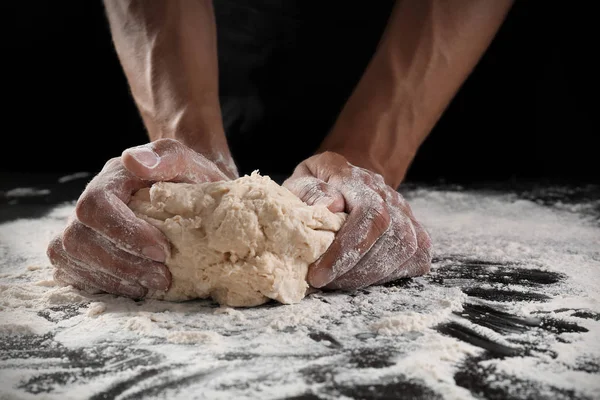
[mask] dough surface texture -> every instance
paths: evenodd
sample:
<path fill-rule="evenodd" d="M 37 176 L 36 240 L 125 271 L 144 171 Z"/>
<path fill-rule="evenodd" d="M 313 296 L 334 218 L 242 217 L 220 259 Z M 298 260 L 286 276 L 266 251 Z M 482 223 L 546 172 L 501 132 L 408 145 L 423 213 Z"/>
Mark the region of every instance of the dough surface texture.
<path fill-rule="evenodd" d="M 345 219 L 345 213 L 334 214 L 324 206 L 308 206 L 292 193 L 269 178 L 256 173 L 229 181 L 195 184 L 160 182 L 147 189 L 139 190 L 128 205 L 137 216 L 147 221 L 164 233 L 171 242 L 171 254 L 165 263 L 172 273 L 172 284 L 168 291 L 149 293 L 148 297 L 173 301 L 211 297 L 221 304 L 236 307 L 257 306 L 273 299 L 285 304 L 298 303 L 306 294 L 308 287 L 306 277 L 309 265 L 320 257 L 330 245 Z"/>

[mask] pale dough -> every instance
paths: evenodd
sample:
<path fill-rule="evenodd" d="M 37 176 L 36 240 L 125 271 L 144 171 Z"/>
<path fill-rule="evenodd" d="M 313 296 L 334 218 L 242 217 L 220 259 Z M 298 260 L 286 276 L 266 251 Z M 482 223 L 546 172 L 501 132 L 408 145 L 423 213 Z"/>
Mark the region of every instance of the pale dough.
<path fill-rule="evenodd" d="M 172 285 L 167 292 L 155 292 L 148 295 L 153 298 L 175 301 L 211 297 L 222 305 L 245 307 L 260 305 L 272 299 L 287 304 L 299 302 L 305 295 L 308 287 L 306 277 L 309 265 L 320 257 L 330 245 L 345 219 L 345 213 L 334 214 L 324 206 L 308 206 L 292 193 L 265 176 L 256 173 L 230 181 L 194 184 L 160 182 L 135 194 L 129 206 L 137 216 L 146 220 L 163 232 L 171 242 L 171 254 L 166 263 L 172 275 Z"/>

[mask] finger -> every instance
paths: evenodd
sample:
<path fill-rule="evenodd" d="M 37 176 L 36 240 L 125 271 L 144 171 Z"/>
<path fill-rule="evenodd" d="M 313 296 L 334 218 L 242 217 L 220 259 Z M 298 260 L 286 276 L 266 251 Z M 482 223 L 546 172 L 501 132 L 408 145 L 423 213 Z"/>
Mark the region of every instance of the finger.
<path fill-rule="evenodd" d="M 134 212 L 126 205 L 130 201 L 132 193 L 148 185 L 134 176 L 121 165 L 120 160 L 108 163 L 104 170 L 88 185 L 78 201 L 75 210 L 77 220 L 111 240 L 122 250 L 160 262 L 164 262 L 170 252 L 170 245 L 163 233 L 147 222 L 135 216 Z"/>
<path fill-rule="evenodd" d="M 417 220 L 409 204 L 399 192 L 395 190 L 390 187 L 387 187 L 388 196 L 387 196 L 390 203 L 401 209 L 404 214 L 408 216 L 415 225 L 422 226 Z"/>
<path fill-rule="evenodd" d="M 109 293 L 136 298 L 141 298 L 146 294 L 147 290 L 141 286 L 107 274 L 97 270 L 91 269 L 85 265 L 69 256 L 64 249 L 61 243 L 60 239 L 56 239 L 48 249 L 48 255 L 52 263 L 55 267 L 55 279 L 60 283 L 70 284 L 77 288 L 88 291 L 99 290 Z"/>
<path fill-rule="evenodd" d="M 71 265 L 62 269 L 62 273 L 68 275 L 72 280 L 85 283 L 80 285 L 81 289 L 89 293 L 96 293 L 101 292 L 138 299 L 144 298 L 148 290 L 136 284 L 126 282 L 112 276 L 88 269 L 75 267 Z"/>
<path fill-rule="evenodd" d="M 167 290 L 170 283 L 170 274 L 166 265 L 133 255 L 118 248 L 110 241 L 78 221 L 74 221 L 64 230 L 62 243 L 66 253 L 72 258 L 93 269 L 130 282 L 136 282 L 145 287 L 160 290 Z"/>
<path fill-rule="evenodd" d="M 431 241 L 429 236 L 423 228 L 415 225 L 417 233 L 418 249 L 412 257 L 386 277 L 372 284 L 380 284 L 390 282 L 399 279 L 423 275 L 429 272 L 431 267 L 432 254 Z"/>
<path fill-rule="evenodd" d="M 80 282 L 72 278 L 63 270 L 69 263 L 68 258 L 64 253 L 64 249 L 62 245 L 62 236 L 58 235 L 51 240 L 47 249 L 46 254 L 53 266 L 55 267 L 53 275 L 54 281 L 62 286 L 66 286 L 70 285 L 81 290 L 86 290 L 87 288 L 84 282 Z"/>
<path fill-rule="evenodd" d="M 308 274 L 309 283 L 313 286 L 319 288 L 328 284 L 354 267 L 363 256 L 387 230 L 390 225 L 390 216 L 380 196 L 370 188 L 358 181 L 352 181 L 351 183 L 343 182 L 339 187 L 345 200 L 349 215 L 333 242 L 327 250 L 311 267 Z"/>
<path fill-rule="evenodd" d="M 174 139 L 161 139 L 154 142 L 125 150 L 122 154 L 123 163 L 125 168 L 141 179 L 149 181 L 171 181 L 191 183 L 209 182 L 229 179 L 216 165 L 205 157 Z"/>
<path fill-rule="evenodd" d="M 345 202 L 341 193 L 330 185 L 323 181 L 314 177 L 306 176 L 295 177 L 293 176 L 285 181 L 282 185 L 297 196 L 304 202 L 309 205 L 323 205 L 333 212 L 343 212 L 345 208 Z"/>
<path fill-rule="evenodd" d="M 395 196 L 393 197 L 395 202 L 398 206 L 411 220 L 417 236 L 418 244 L 418 249 L 416 255 L 420 255 L 420 259 L 425 261 L 426 266 L 420 269 L 420 275 L 429 272 L 432 258 L 432 241 L 430 235 L 422 224 L 416 219 L 410 206 L 400 193 L 394 191 Z"/>
<path fill-rule="evenodd" d="M 84 291 L 91 294 L 97 294 L 102 293 L 102 291 L 94 287 L 85 284 L 78 280 L 78 278 L 72 276 L 67 273 L 66 270 L 60 269 L 55 269 L 53 274 L 53 278 L 56 283 L 62 286 L 71 286 L 76 289 Z"/>
<path fill-rule="evenodd" d="M 428 273 L 431 267 L 432 251 L 432 242 L 429 234 L 425 229 L 416 219 L 410 206 L 401 194 L 389 187 L 388 200 L 402 211 L 406 215 L 410 218 L 416 233 L 417 241 L 417 249 L 414 255 L 389 275 L 373 284 L 379 284 L 392 281 L 398 279 L 422 275 Z"/>
<path fill-rule="evenodd" d="M 416 253 L 418 245 L 418 240 L 411 220 L 405 215 L 401 213 L 399 209 L 390 210 L 392 218 L 390 227 L 378 241 L 350 271 L 331 282 L 326 288 L 331 289 L 343 289 L 352 290 L 368 286 L 391 274 L 412 257 Z"/>

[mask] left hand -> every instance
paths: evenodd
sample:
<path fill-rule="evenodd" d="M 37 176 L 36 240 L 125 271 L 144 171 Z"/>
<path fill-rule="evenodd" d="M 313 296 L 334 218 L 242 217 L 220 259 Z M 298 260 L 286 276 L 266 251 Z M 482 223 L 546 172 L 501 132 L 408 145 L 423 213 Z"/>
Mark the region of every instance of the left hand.
<path fill-rule="evenodd" d="M 331 152 L 325 152 L 309 158 L 298 165 L 293 174 L 282 184 L 309 205 L 320 204 L 326 205 L 333 212 L 345 212 L 349 214 L 347 220 L 326 252 L 310 267 L 307 279 L 311 286 L 318 288 L 351 290 L 395 280 L 401 278 L 421 275 L 430 271 L 431 259 L 431 241 L 427 232 L 416 220 L 408 204 L 398 192 L 386 184 L 381 175 L 351 164 L 341 155 Z"/>

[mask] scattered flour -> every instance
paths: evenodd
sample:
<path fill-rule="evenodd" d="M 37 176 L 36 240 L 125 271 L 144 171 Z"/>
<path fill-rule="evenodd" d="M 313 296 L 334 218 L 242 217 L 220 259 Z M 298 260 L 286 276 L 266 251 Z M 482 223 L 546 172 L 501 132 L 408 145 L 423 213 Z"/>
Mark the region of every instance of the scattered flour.
<path fill-rule="evenodd" d="M 462 311 L 462 303 L 466 300 L 467 296 L 458 288 L 452 288 L 448 290 L 432 291 L 429 295 L 428 302 L 426 310 L 410 311 L 400 313 L 396 312 L 382 318 L 370 326 L 371 330 L 379 334 L 388 335 L 396 335 L 413 331 L 423 331 L 449 318 L 454 311 Z"/>
<path fill-rule="evenodd" d="M 5 192 L 5 196 L 8 198 L 29 197 L 45 196 L 51 193 L 49 189 L 39 189 L 28 187 L 18 187 Z"/>
<path fill-rule="evenodd" d="M 88 308 L 87 315 L 87 316 L 91 317 L 95 317 L 105 312 L 106 310 L 106 304 L 101 302 L 93 302 L 95 303 L 90 303 Z"/>
<path fill-rule="evenodd" d="M 325 388 L 361 385 L 367 386 L 405 381 L 417 382 L 448 399 L 470 399 L 478 396 L 456 384 L 454 374 L 465 359 L 483 354 L 483 349 L 437 332 L 434 326 L 447 321 L 457 322 L 504 345 L 508 339 L 537 340 L 540 330 L 517 333 L 504 338 L 458 317 L 467 298 L 459 288 L 435 284 L 426 276 L 401 285 L 372 287 L 353 293 L 313 293 L 297 304 L 284 306 L 271 303 L 252 309 L 235 309 L 204 301 L 174 303 L 152 300 L 139 302 L 106 294 L 85 294 L 68 287 L 52 286 L 52 271 L 44 253 L 48 242 L 63 226 L 74 205 L 70 203 L 59 206 L 43 218 L 17 220 L 0 225 L 0 336 L 22 341 L 35 335 L 44 338 L 38 345 L 56 356 L 21 358 L 16 352 L 0 361 L 0 398 L 41 398 L 33 393 L 38 389 L 44 399 L 81 399 L 117 387 L 124 388 L 117 398 L 139 397 L 159 386 L 163 390 L 150 398 L 186 399 L 196 392 L 207 398 L 278 399 L 312 393 L 324 399 L 349 397 L 343 393 L 332 394 Z M 559 310 L 577 309 L 600 314 L 600 228 L 596 219 L 564 207 L 551 208 L 507 195 L 481 195 L 477 193 L 421 190 L 410 193 L 409 200 L 414 212 L 432 234 L 436 261 L 433 272 L 445 265 L 444 257 L 460 256 L 496 262 L 520 262 L 520 266 L 564 273 L 569 279 L 543 289 L 552 299 L 546 302 L 481 302 L 523 317 L 549 316 L 584 327 L 588 333 L 561 333 L 558 340 L 543 342 L 547 353 L 483 360 L 477 364 L 487 384 L 526 398 L 530 386 L 518 383 L 515 378 L 549 388 L 546 398 L 553 398 L 550 388 L 558 388 L 582 397 L 600 398 L 599 371 L 576 366 L 600 361 L 600 321 L 580 318 Z M 192 376 L 185 385 L 170 387 L 167 382 Z M 89 365 L 76 367 L 72 360 L 89 360 Z M 515 284 L 509 288 L 526 292 L 526 287 Z M 65 381 L 50 379 L 53 375 L 70 377 Z M 489 287 L 502 286 L 490 281 Z M 129 379 L 136 383 L 123 385 Z"/>
<path fill-rule="evenodd" d="M 1 311 L 0 330 L 0 335 L 15 334 L 31 334 L 42 335 L 52 330 L 54 326 L 52 323 L 41 317 L 31 313 L 25 313 L 15 310 L 6 311 Z"/>
<path fill-rule="evenodd" d="M 213 343 L 219 343 L 222 338 L 218 333 L 211 331 L 177 331 L 171 333 L 167 335 L 167 341 L 171 343 L 184 344 Z"/>
<path fill-rule="evenodd" d="M 76 173 L 60 177 L 58 180 L 59 183 L 66 183 L 75 180 L 89 177 L 92 174 L 88 172 L 78 172 Z"/>

